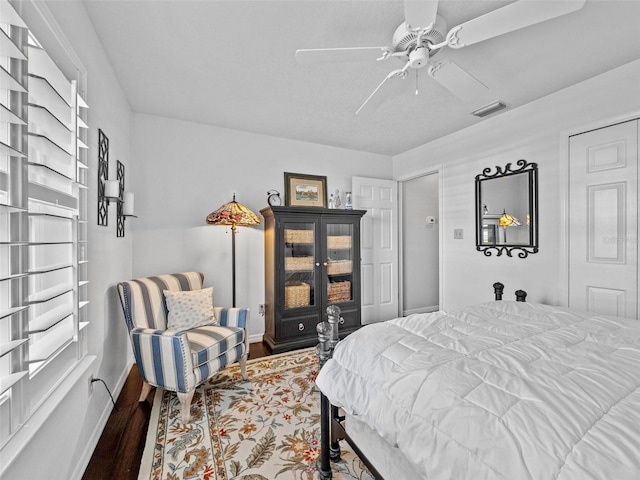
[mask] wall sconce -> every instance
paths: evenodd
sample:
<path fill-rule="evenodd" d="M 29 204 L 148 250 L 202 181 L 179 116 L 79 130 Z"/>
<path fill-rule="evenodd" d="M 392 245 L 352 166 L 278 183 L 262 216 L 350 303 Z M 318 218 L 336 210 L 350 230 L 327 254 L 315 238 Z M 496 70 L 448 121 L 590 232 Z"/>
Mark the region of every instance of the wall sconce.
<path fill-rule="evenodd" d="M 122 191 L 122 197 L 115 196 L 113 197 L 106 196 L 108 200 L 113 200 L 117 202 L 117 237 L 125 237 L 125 221 L 127 217 L 138 218 L 134 213 L 134 194 L 131 192 L 126 192 Z M 120 187 L 124 184 L 117 181 L 108 181 L 105 190 L 108 191 L 110 187 L 109 183 L 115 183 L 118 191 L 120 191 Z"/>
<path fill-rule="evenodd" d="M 137 218 L 134 212 L 134 194 L 131 192 L 127 192 L 124 190 L 125 186 L 125 166 L 119 161 L 117 161 L 117 172 L 119 192 L 117 214 L 117 237 L 125 237 L 125 218 L 130 217 Z"/>
<path fill-rule="evenodd" d="M 125 237 L 125 229 L 124 227 L 125 219 L 123 215 L 123 204 L 122 200 L 124 193 L 124 166 L 118 159 L 117 166 L 118 192 L 117 215 L 117 237 Z"/>
<path fill-rule="evenodd" d="M 98 167 L 97 171 L 98 177 L 97 186 L 98 190 L 97 207 L 97 224 L 100 226 L 108 226 L 108 202 L 105 195 L 105 190 L 108 177 L 108 165 L 109 161 L 108 157 L 109 149 L 109 142 L 108 138 L 100 128 L 98 134 Z"/>
<path fill-rule="evenodd" d="M 117 237 L 125 237 L 125 217 L 135 217 L 134 212 L 133 193 L 124 191 L 125 183 L 125 167 L 118 159 L 117 164 L 117 180 L 108 180 L 108 165 L 109 141 L 103 131 L 99 129 L 98 154 L 98 225 L 108 226 L 108 207 L 111 202 L 117 202 Z"/>

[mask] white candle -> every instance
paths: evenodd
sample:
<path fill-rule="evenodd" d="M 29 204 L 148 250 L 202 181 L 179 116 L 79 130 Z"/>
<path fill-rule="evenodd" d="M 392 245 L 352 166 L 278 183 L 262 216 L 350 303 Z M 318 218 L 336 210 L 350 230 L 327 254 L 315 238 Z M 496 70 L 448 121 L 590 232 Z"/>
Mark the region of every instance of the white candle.
<path fill-rule="evenodd" d="M 119 198 L 119 181 L 117 180 L 113 180 L 109 181 L 105 181 L 105 189 L 104 193 L 105 197 L 110 198 Z"/>
<path fill-rule="evenodd" d="M 134 193 L 132 192 L 125 192 L 124 194 L 123 215 L 128 216 L 134 216 Z"/>

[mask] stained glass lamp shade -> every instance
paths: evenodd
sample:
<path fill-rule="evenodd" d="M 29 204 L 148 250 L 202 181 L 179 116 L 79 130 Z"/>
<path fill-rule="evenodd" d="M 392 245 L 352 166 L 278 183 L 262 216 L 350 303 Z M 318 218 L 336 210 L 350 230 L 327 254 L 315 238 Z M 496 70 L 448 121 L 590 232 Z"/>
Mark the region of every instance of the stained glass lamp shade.
<path fill-rule="evenodd" d="M 509 214 L 506 214 L 506 211 L 503 211 L 503 215 L 500 217 L 499 221 L 499 225 L 505 228 L 507 227 L 514 226 L 519 226 L 523 224 L 515 217 Z"/>
<path fill-rule="evenodd" d="M 245 206 L 235 201 L 235 193 L 234 192 L 233 200 L 225 204 L 207 216 L 206 221 L 208 225 L 220 225 L 230 227 L 232 232 L 232 307 L 236 307 L 236 292 L 235 241 L 235 236 L 238 226 L 253 226 L 258 225 L 262 222 L 259 217 Z"/>
<path fill-rule="evenodd" d="M 515 217 L 511 215 L 506 213 L 506 210 L 503 210 L 503 215 L 499 218 L 498 222 L 499 226 L 503 227 L 504 235 L 504 241 L 506 244 L 506 231 L 508 227 L 517 226 L 522 225 L 522 222 Z"/>

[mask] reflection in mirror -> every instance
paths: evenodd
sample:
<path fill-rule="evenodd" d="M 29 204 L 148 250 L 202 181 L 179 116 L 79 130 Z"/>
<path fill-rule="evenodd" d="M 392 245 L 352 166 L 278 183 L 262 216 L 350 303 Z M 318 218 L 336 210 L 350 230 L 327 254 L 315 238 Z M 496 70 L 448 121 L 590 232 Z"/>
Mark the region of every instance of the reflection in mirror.
<path fill-rule="evenodd" d="M 518 159 L 515 169 L 510 162 L 504 168 L 497 166 L 493 174 L 491 168 L 484 169 L 482 174 L 476 176 L 476 248 L 487 256 L 491 256 L 494 250 L 499 257 L 503 252 L 510 256 L 514 250 L 519 250 L 518 257 L 525 258 L 531 253 L 538 253 L 537 198 L 537 164 Z"/>

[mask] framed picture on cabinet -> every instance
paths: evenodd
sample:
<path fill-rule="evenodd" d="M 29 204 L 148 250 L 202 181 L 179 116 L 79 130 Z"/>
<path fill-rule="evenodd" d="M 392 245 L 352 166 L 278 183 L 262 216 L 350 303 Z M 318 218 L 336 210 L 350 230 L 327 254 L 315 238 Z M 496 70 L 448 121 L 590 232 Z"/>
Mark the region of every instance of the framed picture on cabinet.
<path fill-rule="evenodd" d="M 327 207 L 327 199 L 326 176 L 319 176 L 284 172 L 285 190 L 285 206 L 296 206 Z"/>

